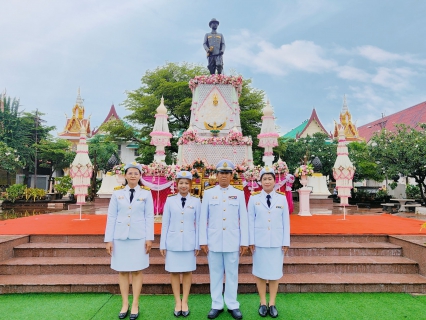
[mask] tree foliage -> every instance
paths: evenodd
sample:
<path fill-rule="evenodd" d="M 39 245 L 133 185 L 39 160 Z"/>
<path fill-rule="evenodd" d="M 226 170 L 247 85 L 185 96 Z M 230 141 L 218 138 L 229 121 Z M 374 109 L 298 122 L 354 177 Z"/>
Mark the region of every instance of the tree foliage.
<path fill-rule="evenodd" d="M 4 170 L 9 173 L 14 173 L 17 169 L 23 165 L 21 161 L 20 162 L 20 157 L 15 149 L 8 147 L 6 143 L 0 141 L 0 152 L 1 158 L 0 165 L 0 169 Z"/>
<path fill-rule="evenodd" d="M 142 86 L 135 90 L 127 92 L 127 98 L 122 104 L 133 113 L 124 118 L 134 125 L 130 126 L 123 121 L 113 121 L 103 126 L 102 130 L 109 132 L 111 140 L 124 139 L 137 142 L 141 156 L 139 160 L 144 163 L 152 163 L 155 147 L 151 146 L 149 134 L 154 127 L 156 110 L 162 96 L 168 111 L 169 129 L 173 136 L 170 147 L 166 149 L 166 162 L 170 163 L 176 157 L 178 149 L 177 142 L 179 134 L 189 127 L 192 99 L 192 93 L 187 83 L 197 75 L 208 74 L 208 70 L 202 66 L 185 63 L 178 64 L 174 63 L 167 63 L 166 65 L 147 71 L 141 80 Z M 241 111 L 240 116 L 243 135 L 251 136 L 255 147 L 258 143 L 257 136 L 260 132 L 264 93 L 260 90 L 251 87 L 251 80 L 247 78 L 244 82 L 239 102 Z M 262 154 L 254 149 L 254 163 L 260 163 Z"/>
<path fill-rule="evenodd" d="M 280 139 L 278 148 L 274 151 L 284 152 L 280 156 L 287 164 L 291 174 L 295 169 L 295 168 L 301 165 L 304 160 L 305 156 L 307 156 L 306 161 L 312 161 L 316 156 L 320 159 L 322 166 L 322 174 L 329 175 L 332 179 L 332 169 L 337 157 L 337 142 L 335 141 L 330 142 L 327 135 L 322 133 L 315 133 L 312 137 L 308 135 L 306 138 L 301 138 L 297 140 L 293 139 Z"/>
<path fill-rule="evenodd" d="M 352 142 L 348 144 L 349 157 L 356 169 L 353 181 L 361 181 L 365 179 L 368 179 L 376 181 L 383 181 L 384 177 L 383 171 L 382 171 L 380 165 L 376 164 L 375 160 L 372 155 L 369 147 L 366 142 Z"/>
<path fill-rule="evenodd" d="M 403 124 L 398 124 L 395 131 L 389 131 L 384 129 L 373 136 L 370 151 L 374 159 L 378 162 L 380 167 L 388 177 L 394 176 L 400 174 L 409 177 L 414 178 L 417 184 L 419 185 L 422 198 L 425 199 L 426 160 L 425 156 L 426 152 L 426 124 L 420 124 L 418 128 L 412 128 Z"/>
<path fill-rule="evenodd" d="M 49 140 L 41 140 L 39 144 L 36 145 L 38 152 L 38 158 L 41 162 L 40 166 L 42 167 L 49 168 L 49 181 L 56 170 L 61 169 L 68 168 L 72 162 L 75 157 L 76 153 L 71 150 L 71 144 L 68 140 L 60 139 L 54 139 L 50 138 Z"/>

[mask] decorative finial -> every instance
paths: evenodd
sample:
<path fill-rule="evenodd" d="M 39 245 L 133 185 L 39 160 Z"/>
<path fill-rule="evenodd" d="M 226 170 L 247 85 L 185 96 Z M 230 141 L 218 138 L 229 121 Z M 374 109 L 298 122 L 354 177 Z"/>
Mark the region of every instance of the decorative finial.
<path fill-rule="evenodd" d="M 162 95 L 161 100 L 161 102 L 159 106 L 156 110 L 157 114 L 162 114 L 167 115 L 167 109 L 164 104 L 164 99 Z"/>

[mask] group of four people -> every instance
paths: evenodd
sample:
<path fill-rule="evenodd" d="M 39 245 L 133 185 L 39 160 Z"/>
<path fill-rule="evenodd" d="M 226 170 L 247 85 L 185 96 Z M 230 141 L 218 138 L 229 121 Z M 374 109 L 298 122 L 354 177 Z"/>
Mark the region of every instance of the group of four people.
<path fill-rule="evenodd" d="M 279 280 L 283 274 L 283 260 L 290 244 L 289 211 L 285 195 L 275 190 L 275 175 L 272 168 L 264 167 L 259 175 L 263 191 L 253 193 L 246 207 L 244 192 L 230 185 L 234 166 L 230 160 L 221 160 L 216 167 L 218 185 L 205 189 L 202 204 L 198 196 L 190 195 L 192 176 L 187 170 L 178 172 L 176 181 L 178 193 L 168 197 L 164 206 L 160 245 L 160 252 L 165 258 L 165 270 L 171 273 L 171 284 L 175 299 L 174 315 L 186 317 L 190 314 L 188 298 L 192 281 L 192 273 L 196 268 L 196 257 L 201 249 L 207 256 L 210 275 L 211 309 L 206 318 L 215 319 L 224 311 L 224 303 L 234 319 L 243 319 L 237 299 L 239 257 L 249 251 L 253 254 L 253 270 L 260 298 L 259 315 L 277 317 L 278 313 L 275 303 Z M 107 252 L 111 255 L 111 268 L 119 272 L 119 283 L 122 296 L 122 308 L 119 314 L 119 319 L 125 319 L 130 311 L 130 319 L 136 319 L 139 314 L 138 300 L 142 285 L 142 270 L 149 266 L 149 253 L 154 239 L 153 224 L 153 202 L 150 192 L 140 185 L 141 166 L 134 163 L 127 165 L 125 170 L 126 186 L 119 187 L 113 194 L 109 207 L 105 238 Z M 129 274 L 132 274 L 133 302 L 129 309 Z M 269 281 L 269 306 L 266 300 L 266 285 Z M 180 276 L 182 272 L 182 300 L 180 294 Z M 222 296 L 224 275 L 226 275 L 224 293 Z"/>

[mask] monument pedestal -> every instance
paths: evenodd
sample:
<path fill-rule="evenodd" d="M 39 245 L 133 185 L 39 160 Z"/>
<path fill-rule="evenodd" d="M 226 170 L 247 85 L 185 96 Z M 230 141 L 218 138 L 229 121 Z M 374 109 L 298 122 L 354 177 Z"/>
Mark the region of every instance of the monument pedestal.
<path fill-rule="evenodd" d="M 299 194 L 299 211 L 298 215 L 301 216 L 312 216 L 311 212 L 310 211 L 310 202 L 309 198 L 311 191 L 311 189 L 307 187 L 303 187 L 298 190 Z"/>
<path fill-rule="evenodd" d="M 102 180 L 102 183 L 100 188 L 97 194 L 100 199 L 108 199 L 108 203 L 111 197 L 115 187 L 116 187 L 121 184 L 118 183 L 116 176 L 109 175 L 105 175 Z"/>
<path fill-rule="evenodd" d="M 311 199 L 327 199 L 331 194 L 327 188 L 327 184 L 326 177 L 321 174 L 315 173 L 314 174 L 314 175 L 308 177 L 308 183 L 307 185 L 312 188 L 312 193 L 310 196 Z"/>

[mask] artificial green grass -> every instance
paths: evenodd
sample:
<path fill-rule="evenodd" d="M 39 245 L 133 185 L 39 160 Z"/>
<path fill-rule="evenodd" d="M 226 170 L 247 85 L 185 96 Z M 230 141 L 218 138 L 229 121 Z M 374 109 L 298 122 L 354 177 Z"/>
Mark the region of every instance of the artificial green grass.
<path fill-rule="evenodd" d="M 278 294 L 276 305 L 279 311 L 279 319 L 340 319 L 379 319 L 411 319 L 415 320 L 426 319 L 426 296 L 413 296 L 401 293 L 292 293 L 292 294 Z M 84 320 L 95 319 L 116 319 L 121 307 L 121 297 L 117 295 L 88 293 L 76 294 L 66 294 L 49 293 L 45 294 L 10 294 L 0 295 L 0 319 L 80 319 Z M 172 314 L 174 307 L 174 298 L 170 295 L 145 295 L 140 298 L 140 319 L 160 320 L 176 319 Z M 210 295 L 194 295 L 190 296 L 189 304 L 191 313 L 188 319 L 207 319 L 207 314 L 211 305 Z M 258 294 L 243 294 L 238 296 L 244 320 L 262 319 L 257 313 L 259 302 Z M 223 312 L 217 319 L 233 319 L 229 313 Z"/>

